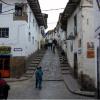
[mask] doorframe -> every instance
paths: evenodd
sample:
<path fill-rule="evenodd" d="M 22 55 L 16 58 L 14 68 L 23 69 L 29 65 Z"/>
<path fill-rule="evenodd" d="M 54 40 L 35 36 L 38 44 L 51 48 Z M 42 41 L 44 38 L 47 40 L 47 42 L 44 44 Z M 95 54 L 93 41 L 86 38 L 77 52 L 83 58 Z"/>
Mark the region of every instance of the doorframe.
<path fill-rule="evenodd" d="M 74 77 L 77 78 L 78 78 L 78 60 L 77 53 L 74 53 Z"/>

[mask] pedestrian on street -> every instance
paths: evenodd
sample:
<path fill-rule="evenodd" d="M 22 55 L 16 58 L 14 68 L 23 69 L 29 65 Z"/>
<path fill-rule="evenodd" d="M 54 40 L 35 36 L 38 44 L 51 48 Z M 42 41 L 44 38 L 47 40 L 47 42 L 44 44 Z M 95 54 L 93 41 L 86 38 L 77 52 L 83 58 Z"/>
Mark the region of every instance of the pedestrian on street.
<path fill-rule="evenodd" d="M 48 43 L 48 47 L 51 51 L 52 49 L 52 41 L 53 43 L 52 39 L 53 38 L 49 39 Z"/>
<path fill-rule="evenodd" d="M 1 77 L 1 72 L 0 75 L 0 100 L 3 99 L 7 100 L 8 96 L 8 92 L 10 88 L 10 87 L 5 80 Z"/>
<path fill-rule="evenodd" d="M 56 39 L 53 39 L 52 46 L 52 50 L 54 54 L 55 52 L 55 48 L 56 50 L 57 43 Z"/>
<path fill-rule="evenodd" d="M 52 50 L 55 55 L 55 44 L 53 42 L 52 46 Z"/>
<path fill-rule="evenodd" d="M 42 89 L 42 78 L 43 74 L 42 67 L 40 66 L 38 67 L 37 68 L 35 72 L 36 82 L 35 87 L 36 85 L 36 88 Z"/>

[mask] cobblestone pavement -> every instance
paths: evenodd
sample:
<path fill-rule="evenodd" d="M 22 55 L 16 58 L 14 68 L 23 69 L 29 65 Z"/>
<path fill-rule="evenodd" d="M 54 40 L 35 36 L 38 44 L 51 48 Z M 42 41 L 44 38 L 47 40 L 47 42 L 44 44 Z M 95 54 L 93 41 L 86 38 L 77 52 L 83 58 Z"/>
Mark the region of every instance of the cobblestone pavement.
<path fill-rule="evenodd" d="M 63 79 L 62 81 L 62 77 L 59 65 L 59 59 L 57 54 L 53 54 L 52 52 L 48 50 L 42 60 L 40 64 L 43 68 L 44 72 L 44 78 L 43 76 L 44 81 L 43 82 L 43 86 L 42 90 L 39 90 L 35 88 L 35 83 L 34 76 L 30 79 L 25 81 L 17 82 L 15 82 L 9 83 L 11 87 L 10 92 L 9 90 L 9 95 L 8 99 L 93 99 L 88 97 L 76 95 L 69 92 L 65 85 Z"/>
<path fill-rule="evenodd" d="M 59 58 L 57 53 L 55 54 L 51 52 L 53 51 L 48 50 L 45 55 L 40 64 L 42 66 L 43 66 L 44 75 L 43 79 L 46 80 L 62 80 L 63 79 L 61 73 L 60 67 L 59 64 L 60 66 Z"/>

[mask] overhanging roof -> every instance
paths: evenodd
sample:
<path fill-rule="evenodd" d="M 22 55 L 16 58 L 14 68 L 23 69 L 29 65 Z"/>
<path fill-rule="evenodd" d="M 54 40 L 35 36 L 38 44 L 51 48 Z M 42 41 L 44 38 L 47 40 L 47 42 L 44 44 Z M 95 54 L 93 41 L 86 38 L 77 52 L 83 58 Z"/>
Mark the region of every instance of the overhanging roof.
<path fill-rule="evenodd" d="M 66 6 L 63 13 L 62 12 L 61 21 L 62 26 L 68 25 L 67 24 L 67 20 L 73 13 L 79 4 L 81 0 L 69 0 L 69 1 Z"/>
<path fill-rule="evenodd" d="M 38 0 L 27 0 L 35 16 L 39 26 L 45 26 L 43 27 L 47 28 L 47 23 L 45 19 L 47 19 L 48 16 L 43 16 L 45 15 L 41 13 L 40 5 L 39 4 Z M 47 15 L 47 14 L 46 13 L 46 15 Z"/>

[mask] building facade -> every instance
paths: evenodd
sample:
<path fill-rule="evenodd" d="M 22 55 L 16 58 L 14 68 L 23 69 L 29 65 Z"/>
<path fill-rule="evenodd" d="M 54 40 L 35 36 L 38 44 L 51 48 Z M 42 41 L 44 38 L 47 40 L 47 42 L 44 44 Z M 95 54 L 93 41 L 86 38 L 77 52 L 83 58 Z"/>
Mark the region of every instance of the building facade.
<path fill-rule="evenodd" d="M 94 40 L 95 40 L 95 55 L 96 55 L 95 59 L 95 63 L 97 75 L 97 87 L 98 91 L 97 89 L 98 97 L 99 99 L 100 97 L 100 1 L 99 0 L 95 0 L 93 1 L 94 3 L 94 10 L 95 20 L 94 18 L 95 22 L 94 24 L 95 24 Z"/>
<path fill-rule="evenodd" d="M 95 57 L 96 59 L 95 50 L 94 33 L 94 5 L 93 0 L 69 0 L 69 1 L 63 13 L 62 14 L 61 22 L 63 30 L 64 29 L 66 29 L 66 33 L 67 47 L 67 56 L 69 64 L 71 67 L 73 71 L 75 78 L 79 79 L 84 88 L 93 90 L 96 86 L 97 82 L 97 76 L 95 64 Z"/>
<path fill-rule="evenodd" d="M 45 17 L 41 12 L 40 6 L 38 0 L 34 1 L 30 0 L 5 0 L 5 2 L 0 1 L 0 72 L 1 72 L 3 77 L 14 77 L 17 75 L 21 75 L 25 70 L 25 62 L 28 57 L 33 53 L 40 49 L 40 42 L 42 38 L 41 29 L 41 27 L 44 27 L 44 29 L 47 27 Z"/>

